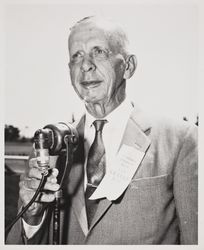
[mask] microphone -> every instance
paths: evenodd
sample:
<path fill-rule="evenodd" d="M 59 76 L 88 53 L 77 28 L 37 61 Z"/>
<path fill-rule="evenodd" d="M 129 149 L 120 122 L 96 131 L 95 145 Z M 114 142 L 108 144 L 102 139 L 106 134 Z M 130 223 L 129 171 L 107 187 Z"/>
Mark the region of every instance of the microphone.
<path fill-rule="evenodd" d="M 38 187 L 34 195 L 30 201 L 21 211 L 11 223 L 11 224 L 6 227 L 6 239 L 10 229 L 27 210 L 33 203 L 39 194 L 44 183 L 45 177 L 49 172 L 49 155 L 58 155 L 61 151 L 66 150 L 66 161 L 65 166 L 61 180 L 61 187 L 69 162 L 68 158 L 69 153 L 76 149 L 78 142 L 78 135 L 77 131 L 72 124 L 66 124 L 61 122 L 57 124 L 50 124 L 46 126 L 42 129 L 37 130 L 34 135 L 34 142 L 35 152 L 38 164 L 41 170 L 42 178 Z M 53 244 L 59 244 L 60 222 L 60 217 L 59 210 L 60 200 L 62 193 L 59 189 L 56 193 L 53 221 L 54 228 L 53 233 Z"/>
<path fill-rule="evenodd" d="M 48 174 L 49 156 L 52 155 L 57 155 L 62 151 L 66 149 L 66 143 L 69 143 L 69 145 L 72 145 L 72 149 L 75 150 L 78 144 L 78 133 L 75 127 L 71 124 L 66 124 L 62 122 L 61 122 L 57 124 L 52 124 L 46 125 L 43 129 L 39 129 L 35 132 L 34 137 L 34 142 L 35 152 L 37 160 L 38 166 L 41 167 L 42 171 L 46 174 Z"/>

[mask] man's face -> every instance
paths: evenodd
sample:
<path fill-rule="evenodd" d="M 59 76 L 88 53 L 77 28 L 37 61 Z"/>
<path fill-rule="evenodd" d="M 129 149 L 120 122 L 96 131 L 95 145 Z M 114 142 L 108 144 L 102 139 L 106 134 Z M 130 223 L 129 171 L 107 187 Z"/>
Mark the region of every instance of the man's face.
<path fill-rule="evenodd" d="M 115 96 L 120 95 L 124 95 L 124 91 L 119 93 L 118 89 L 123 80 L 123 77 L 125 69 L 125 62 L 124 58 L 115 44 L 110 37 L 108 37 L 104 30 L 91 23 L 84 23 L 86 24 L 81 24 L 71 33 L 69 41 L 69 47 L 70 61 L 69 65 L 72 84 L 79 97 L 87 103 L 101 103 L 107 105 L 111 101 L 113 105 L 117 105 Z"/>

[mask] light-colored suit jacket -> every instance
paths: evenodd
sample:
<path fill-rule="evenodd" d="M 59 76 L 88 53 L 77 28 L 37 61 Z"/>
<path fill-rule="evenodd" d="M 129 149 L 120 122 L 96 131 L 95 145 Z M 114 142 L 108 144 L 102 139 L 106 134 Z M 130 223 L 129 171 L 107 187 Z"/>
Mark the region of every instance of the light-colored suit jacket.
<path fill-rule="evenodd" d="M 135 108 L 130 117 L 121 143 L 143 151 L 145 155 L 127 188 L 121 196 L 115 201 L 110 201 L 104 198 L 100 201 L 99 206 L 93 219 L 90 229 L 88 230 L 85 206 L 84 193 L 84 152 L 83 148 L 84 116 L 79 122 L 77 128 L 80 138 L 78 148 L 74 155 L 73 165 L 64 190 L 64 197 L 61 208 L 61 244 L 142 244 L 197 244 L 197 235 L 198 231 L 197 220 L 198 206 L 197 197 L 197 131 L 196 126 L 193 126 L 186 122 L 173 122 L 168 120 L 150 119 L 146 117 Z M 22 226 L 21 220 L 15 224 L 9 234 L 7 240 L 7 244 L 52 244 L 52 207 L 50 204 L 47 215 L 42 227 L 30 240 L 26 239 Z"/>

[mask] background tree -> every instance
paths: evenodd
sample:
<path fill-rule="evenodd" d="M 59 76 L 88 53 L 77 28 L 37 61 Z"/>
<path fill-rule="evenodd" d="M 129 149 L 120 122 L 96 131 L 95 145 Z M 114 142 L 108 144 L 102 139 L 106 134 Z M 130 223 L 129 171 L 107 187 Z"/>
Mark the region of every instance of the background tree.
<path fill-rule="evenodd" d="M 12 125 L 5 125 L 5 141 L 17 141 L 19 139 L 20 135 L 20 130 L 16 127 L 15 127 Z"/>

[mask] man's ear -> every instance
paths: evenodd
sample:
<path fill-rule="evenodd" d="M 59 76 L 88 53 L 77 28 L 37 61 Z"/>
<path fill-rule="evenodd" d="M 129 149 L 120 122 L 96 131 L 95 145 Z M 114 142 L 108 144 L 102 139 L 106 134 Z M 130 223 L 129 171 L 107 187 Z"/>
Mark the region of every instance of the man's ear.
<path fill-rule="evenodd" d="M 137 60 L 135 55 L 128 55 L 126 59 L 126 67 L 124 75 L 124 79 L 128 79 L 131 78 L 135 71 L 137 66 Z"/>

